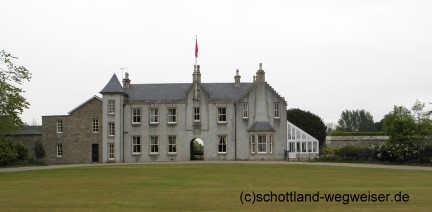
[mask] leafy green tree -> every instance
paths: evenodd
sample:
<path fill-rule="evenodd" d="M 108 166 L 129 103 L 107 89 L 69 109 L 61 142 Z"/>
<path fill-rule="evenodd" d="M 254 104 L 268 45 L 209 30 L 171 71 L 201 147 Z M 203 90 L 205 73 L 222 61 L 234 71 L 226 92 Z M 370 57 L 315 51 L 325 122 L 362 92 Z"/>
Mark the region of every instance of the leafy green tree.
<path fill-rule="evenodd" d="M 338 126 L 337 130 L 339 131 L 356 132 L 370 132 L 375 131 L 375 129 L 373 117 L 370 113 L 364 110 L 346 110 L 342 112 L 341 117 L 338 121 L 339 128 Z"/>
<path fill-rule="evenodd" d="M 394 109 L 388 114 L 384 117 L 384 129 L 389 136 L 389 141 L 392 143 L 405 143 L 418 144 L 424 140 L 426 136 L 431 135 L 432 128 L 432 124 L 428 114 L 425 112 L 423 112 L 424 104 L 417 101 L 412 108 L 413 112 L 402 106 L 394 106 Z"/>
<path fill-rule="evenodd" d="M 0 165 L 8 165 L 13 163 L 17 161 L 18 157 L 19 156 L 15 147 L 13 143 L 8 139 L 4 137 L 0 137 Z"/>
<path fill-rule="evenodd" d="M 29 104 L 26 100 L 22 95 L 23 91 L 20 87 L 23 81 L 30 81 L 30 74 L 28 70 L 24 67 L 15 65 L 14 63 L 17 58 L 8 53 L 1 49 L 0 54 L 0 134 L 4 134 L 12 130 L 17 126 L 24 125 L 20 117 L 24 109 L 28 108 Z"/>
<path fill-rule="evenodd" d="M 308 111 L 304 111 L 300 109 L 291 109 L 287 111 L 287 120 L 315 138 L 319 140 L 320 146 L 323 147 L 325 143 L 325 140 L 327 128 L 322 119 L 318 116 Z"/>

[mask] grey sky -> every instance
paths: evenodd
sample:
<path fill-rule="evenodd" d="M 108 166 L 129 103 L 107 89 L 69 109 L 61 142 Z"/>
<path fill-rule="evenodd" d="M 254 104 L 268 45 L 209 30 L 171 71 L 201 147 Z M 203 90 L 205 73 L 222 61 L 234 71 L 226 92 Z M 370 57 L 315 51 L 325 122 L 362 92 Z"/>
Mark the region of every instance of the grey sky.
<path fill-rule="evenodd" d="M 358 0 L 318 1 L 164 1 L 0 1 L 0 48 L 20 58 L 19 63 L 29 69 L 33 77 L 30 83 L 24 84 L 25 96 L 32 105 L 22 116 L 25 123 L 37 119 L 40 123 L 40 116 L 65 114 L 100 91 L 115 72 L 120 77 L 120 67 L 128 67 L 132 83 L 152 83 L 191 82 L 194 62 L 195 35 L 198 35 L 199 61 L 203 82 L 234 82 L 235 69 L 240 69 L 241 80 L 250 82 L 261 61 L 266 72 L 266 80 L 287 100 L 289 108 L 298 108 L 311 111 L 325 120 L 336 122 L 344 109 L 366 109 L 378 121 L 396 105 L 402 105 L 410 108 L 417 99 L 424 102 L 432 102 L 432 1 Z"/>

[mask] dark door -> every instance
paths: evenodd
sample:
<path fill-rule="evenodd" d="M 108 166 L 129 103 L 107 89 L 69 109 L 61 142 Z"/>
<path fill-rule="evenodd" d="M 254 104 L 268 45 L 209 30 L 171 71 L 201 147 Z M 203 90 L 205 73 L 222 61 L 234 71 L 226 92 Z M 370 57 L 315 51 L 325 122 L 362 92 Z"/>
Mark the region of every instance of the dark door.
<path fill-rule="evenodd" d="M 99 147 L 98 149 L 99 145 L 97 144 L 92 144 L 92 162 L 99 162 Z"/>

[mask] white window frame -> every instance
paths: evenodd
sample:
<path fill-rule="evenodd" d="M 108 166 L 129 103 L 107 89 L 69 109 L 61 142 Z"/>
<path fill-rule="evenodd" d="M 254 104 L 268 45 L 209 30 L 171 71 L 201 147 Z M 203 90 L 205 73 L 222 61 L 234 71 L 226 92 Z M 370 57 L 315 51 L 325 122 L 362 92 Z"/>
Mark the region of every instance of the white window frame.
<path fill-rule="evenodd" d="M 280 117 L 280 106 L 279 102 L 275 102 L 274 105 L 274 117 L 275 119 L 279 119 Z"/>
<path fill-rule="evenodd" d="M 168 154 L 177 154 L 177 147 L 176 136 L 168 136 Z"/>
<path fill-rule="evenodd" d="M 257 153 L 259 154 L 263 154 L 267 153 L 267 135 L 257 135 Z M 261 139 L 264 138 L 264 141 Z"/>
<path fill-rule="evenodd" d="M 227 108 L 225 107 L 218 107 L 217 110 L 217 122 L 220 123 L 227 123 Z M 225 113 L 221 113 L 224 112 L 221 110 L 224 110 Z"/>
<path fill-rule="evenodd" d="M 158 136 L 150 136 L 150 154 L 153 155 L 159 154 L 159 147 Z"/>
<path fill-rule="evenodd" d="M 63 148 L 62 144 L 57 144 L 57 158 L 62 158 L 63 154 Z"/>
<path fill-rule="evenodd" d="M 108 114 L 115 114 L 115 100 L 108 100 Z"/>
<path fill-rule="evenodd" d="M 218 136 L 218 154 L 227 154 L 227 136 L 225 135 L 222 135 Z M 222 147 L 222 152 L 221 150 Z"/>
<path fill-rule="evenodd" d="M 108 143 L 108 160 L 114 160 L 115 158 L 115 144 L 113 143 Z"/>
<path fill-rule="evenodd" d="M 243 104 L 243 119 L 248 119 L 248 110 L 249 112 L 248 108 L 248 104 L 249 103 L 245 102 Z"/>
<path fill-rule="evenodd" d="M 176 124 L 177 122 L 177 109 L 175 108 L 168 108 L 168 124 Z"/>
<path fill-rule="evenodd" d="M 159 122 L 159 112 L 158 108 L 150 108 L 150 124 L 158 124 Z"/>
<path fill-rule="evenodd" d="M 193 121 L 196 122 L 200 122 L 200 107 L 194 107 L 193 110 Z"/>
<path fill-rule="evenodd" d="M 272 154 L 273 142 L 273 136 L 271 135 L 269 135 L 269 139 L 268 144 L 269 151 L 267 151 L 271 154 Z"/>
<path fill-rule="evenodd" d="M 99 133 L 99 119 L 92 119 L 92 133 Z"/>
<path fill-rule="evenodd" d="M 57 126 L 56 124 L 57 128 L 57 133 L 63 133 L 63 120 L 57 120 Z"/>
<path fill-rule="evenodd" d="M 251 135 L 250 137 L 251 149 L 251 153 L 254 154 L 256 153 L 256 148 L 255 135 Z"/>
<path fill-rule="evenodd" d="M 132 155 L 140 155 L 142 151 L 141 138 L 141 136 L 132 136 Z"/>
<path fill-rule="evenodd" d="M 141 109 L 139 108 L 133 108 L 131 109 L 132 119 L 132 124 L 141 124 Z"/>
<path fill-rule="evenodd" d="M 108 122 L 108 136 L 115 136 L 115 123 L 113 122 Z"/>

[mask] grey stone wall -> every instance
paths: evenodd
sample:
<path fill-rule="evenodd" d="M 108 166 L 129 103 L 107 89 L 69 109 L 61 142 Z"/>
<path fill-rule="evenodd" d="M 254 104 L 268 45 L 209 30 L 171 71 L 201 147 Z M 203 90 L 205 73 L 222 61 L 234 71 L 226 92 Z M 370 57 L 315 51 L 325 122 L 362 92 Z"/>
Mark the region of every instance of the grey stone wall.
<path fill-rule="evenodd" d="M 346 146 L 352 146 L 365 148 L 370 146 L 379 144 L 384 143 L 388 140 L 388 136 L 327 136 L 326 139 L 326 145 L 327 147 L 336 148 L 340 148 Z"/>
<path fill-rule="evenodd" d="M 38 135 L 18 135 L 8 136 L 12 141 L 18 143 L 22 144 L 27 148 L 28 152 L 28 158 L 31 159 L 35 159 L 34 149 L 36 141 L 37 142 L 42 142 L 42 135 L 40 134 Z"/>
<path fill-rule="evenodd" d="M 99 144 L 99 162 L 103 161 L 101 155 L 102 127 L 102 113 L 101 115 L 102 104 L 101 100 L 96 97 L 94 97 L 73 111 L 69 115 L 55 116 L 42 116 L 42 141 L 46 154 L 46 155 L 43 161 L 49 164 L 60 164 L 83 163 L 92 163 L 92 144 Z M 93 119 L 99 119 L 99 133 L 93 133 Z M 63 120 L 63 133 L 57 133 L 57 120 Z M 63 148 L 63 157 L 57 157 L 57 144 L 62 144 Z"/>

